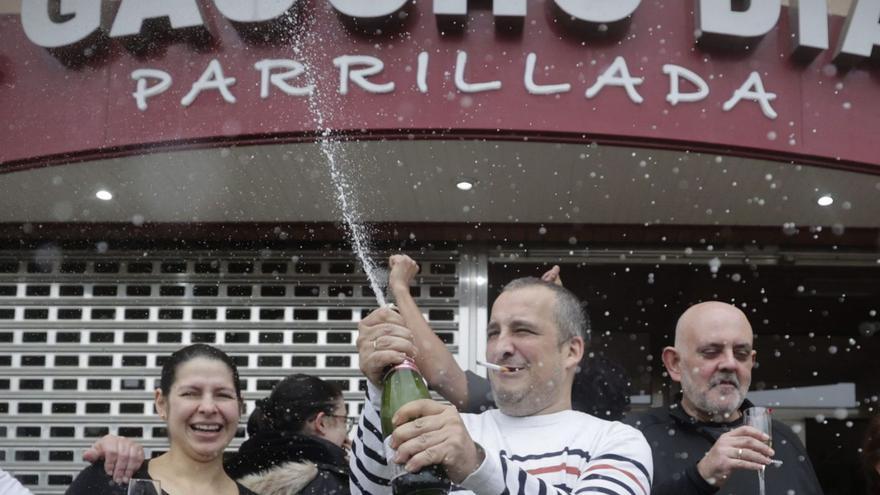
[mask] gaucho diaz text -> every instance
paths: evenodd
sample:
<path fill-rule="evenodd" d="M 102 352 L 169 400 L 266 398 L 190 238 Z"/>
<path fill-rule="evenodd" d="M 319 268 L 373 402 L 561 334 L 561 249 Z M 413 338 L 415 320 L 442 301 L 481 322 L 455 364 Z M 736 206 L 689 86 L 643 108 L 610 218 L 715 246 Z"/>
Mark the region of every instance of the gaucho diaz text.
<path fill-rule="evenodd" d="M 22 3 L 21 21 L 24 31 L 33 43 L 46 48 L 61 51 L 98 40 L 161 37 L 169 33 L 163 31 L 195 32 L 202 38 L 212 36 L 203 12 L 209 6 L 230 22 L 251 32 L 262 29 L 271 30 L 281 23 L 303 18 L 309 14 L 299 11 L 323 7 L 326 3 L 343 18 L 369 25 L 403 23 L 412 9 L 430 10 L 437 22 L 444 26 L 465 26 L 476 2 L 461 0 L 312 0 L 201 0 L 121 0 L 113 13 L 116 2 L 97 0 L 29 0 Z M 493 0 L 491 4 L 497 27 L 509 28 L 513 24 L 525 38 L 533 26 L 522 26 L 530 9 L 547 8 L 553 11 L 557 20 L 577 31 L 599 33 L 612 31 L 626 34 L 626 23 L 636 14 L 643 0 L 549 0 L 542 2 L 523 0 Z M 782 12 L 781 0 L 681 0 L 692 4 L 695 42 L 706 48 L 716 44 L 727 46 L 743 40 L 757 41 L 776 27 Z M 846 24 L 833 48 L 835 63 L 848 64 L 880 54 L 880 0 L 854 0 Z M 828 12 L 825 0 L 792 0 L 790 9 L 791 53 L 800 60 L 811 60 L 822 51 L 832 48 L 828 26 Z"/>

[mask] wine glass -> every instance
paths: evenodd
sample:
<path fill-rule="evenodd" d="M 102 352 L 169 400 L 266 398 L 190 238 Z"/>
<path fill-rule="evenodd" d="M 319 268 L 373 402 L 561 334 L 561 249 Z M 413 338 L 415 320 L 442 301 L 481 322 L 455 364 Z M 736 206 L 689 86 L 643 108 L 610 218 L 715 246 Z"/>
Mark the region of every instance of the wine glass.
<path fill-rule="evenodd" d="M 767 444 L 772 448 L 772 426 L 771 409 L 763 407 L 752 407 L 745 410 L 743 420 L 745 425 L 750 426 L 764 433 L 768 436 Z M 765 469 L 763 468 L 758 472 L 759 480 L 759 485 L 760 495 L 765 495 Z"/>
<path fill-rule="evenodd" d="M 162 495 L 162 492 L 159 481 L 150 479 L 134 479 L 134 478 L 129 481 L 127 495 Z"/>

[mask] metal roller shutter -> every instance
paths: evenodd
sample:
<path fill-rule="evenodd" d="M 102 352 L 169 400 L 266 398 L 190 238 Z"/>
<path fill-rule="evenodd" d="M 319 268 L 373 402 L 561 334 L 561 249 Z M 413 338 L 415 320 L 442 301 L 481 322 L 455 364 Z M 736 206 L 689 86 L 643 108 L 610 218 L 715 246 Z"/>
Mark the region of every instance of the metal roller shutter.
<path fill-rule="evenodd" d="M 83 466 L 81 451 L 106 432 L 142 439 L 148 455 L 166 449 L 164 425 L 154 412 L 152 396 L 164 356 L 189 343 L 213 343 L 233 356 L 239 365 L 248 414 L 279 378 L 294 372 L 312 373 L 341 385 L 351 415 L 358 413 L 365 382 L 359 371 L 355 343 L 357 321 L 377 305 L 359 265 L 351 258 L 316 252 L 130 252 L 102 253 L 43 251 L 35 252 L 0 252 L 0 462 L 37 494 L 61 493 Z M 474 292 L 459 280 L 459 253 L 434 253 L 418 256 L 423 268 L 412 291 L 433 327 L 456 355 L 475 339 L 460 319 L 460 292 Z M 243 440 L 245 417 L 233 448 Z"/>

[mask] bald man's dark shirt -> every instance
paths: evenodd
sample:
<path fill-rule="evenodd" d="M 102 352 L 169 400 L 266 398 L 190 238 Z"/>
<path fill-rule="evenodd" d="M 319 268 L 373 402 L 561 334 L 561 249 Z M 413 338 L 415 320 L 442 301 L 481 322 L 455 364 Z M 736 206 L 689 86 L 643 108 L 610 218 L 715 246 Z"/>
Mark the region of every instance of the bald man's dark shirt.
<path fill-rule="evenodd" d="M 651 409 L 643 413 L 631 413 L 625 418 L 624 422 L 640 430 L 652 448 L 654 465 L 654 477 L 652 485 L 652 495 L 728 494 L 733 495 L 754 495 L 759 493 L 757 471 L 736 470 L 719 490 L 701 477 L 697 469 L 697 464 L 711 448 L 720 436 L 742 425 L 742 419 L 729 423 L 703 423 L 688 415 L 679 402 L 669 407 Z M 821 495 L 822 490 L 803 445 L 795 433 L 786 424 L 773 420 L 773 438 L 774 458 L 783 461 L 782 467 L 767 466 L 765 473 L 767 495 Z M 741 406 L 741 411 L 753 405 L 747 399 Z"/>

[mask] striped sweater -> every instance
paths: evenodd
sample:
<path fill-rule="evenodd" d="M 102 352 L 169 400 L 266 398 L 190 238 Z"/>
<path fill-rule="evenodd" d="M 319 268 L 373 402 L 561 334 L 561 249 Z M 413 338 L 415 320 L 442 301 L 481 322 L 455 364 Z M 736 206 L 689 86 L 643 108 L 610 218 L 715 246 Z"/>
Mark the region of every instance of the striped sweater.
<path fill-rule="evenodd" d="M 480 414 L 462 414 L 463 421 L 472 439 L 484 449 L 486 456 L 480 467 L 451 492 L 457 495 L 473 493 L 480 495 L 550 495 L 594 493 L 612 495 L 651 495 L 652 459 L 650 448 L 640 431 L 620 423 L 602 420 L 586 414 L 570 410 L 552 414 L 527 417 L 506 416 L 498 410 L 490 410 Z M 370 384 L 350 458 L 352 493 L 373 495 L 390 494 L 390 479 L 393 475 L 393 464 L 382 440 L 379 416 L 379 400 L 381 393 Z"/>

